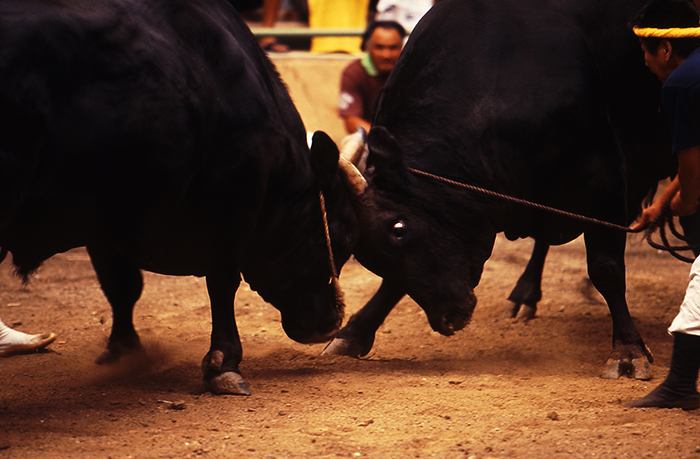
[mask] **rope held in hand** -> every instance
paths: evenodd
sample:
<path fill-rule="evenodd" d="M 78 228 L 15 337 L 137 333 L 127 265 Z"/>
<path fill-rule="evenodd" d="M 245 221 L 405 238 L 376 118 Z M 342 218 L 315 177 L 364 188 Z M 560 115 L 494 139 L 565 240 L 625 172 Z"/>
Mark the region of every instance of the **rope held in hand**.
<path fill-rule="evenodd" d="M 645 235 L 648 243 L 651 247 L 669 252 L 673 256 L 679 260 L 689 263 L 693 263 L 695 258 L 686 257 L 678 253 L 680 251 L 692 251 L 697 248 L 683 235 L 676 230 L 670 207 L 670 203 L 667 203 L 658 217 L 646 229 Z M 674 237 L 686 243 L 684 246 L 671 246 L 668 240 L 664 229 L 667 225 Z M 654 243 L 651 236 L 656 228 L 659 228 L 659 233 L 663 244 Z"/>

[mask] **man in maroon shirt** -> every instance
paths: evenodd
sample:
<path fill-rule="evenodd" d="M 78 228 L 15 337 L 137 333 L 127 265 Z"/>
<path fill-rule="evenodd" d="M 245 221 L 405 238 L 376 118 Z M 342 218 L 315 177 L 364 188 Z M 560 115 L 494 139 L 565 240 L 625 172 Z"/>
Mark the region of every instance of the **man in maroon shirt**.
<path fill-rule="evenodd" d="M 340 98 L 338 107 L 339 115 L 344 121 L 345 127 L 348 133 L 354 133 L 357 127 L 362 127 L 368 132 L 375 113 L 375 106 L 377 97 L 380 91 L 385 85 L 391 71 L 395 65 L 401 52 L 406 31 L 399 23 L 392 21 L 379 21 L 371 24 L 363 35 L 362 49 L 365 53 L 362 58 L 352 62 L 343 71 L 341 78 Z"/>

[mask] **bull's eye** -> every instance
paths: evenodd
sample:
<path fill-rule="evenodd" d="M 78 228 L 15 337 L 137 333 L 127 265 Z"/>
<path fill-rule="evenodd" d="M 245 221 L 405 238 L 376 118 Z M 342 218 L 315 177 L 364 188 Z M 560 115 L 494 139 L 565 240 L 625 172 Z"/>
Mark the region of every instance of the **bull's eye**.
<path fill-rule="evenodd" d="M 392 235 L 398 239 L 400 239 L 404 237 L 406 233 L 406 226 L 404 222 L 403 221 L 399 221 L 394 224 L 392 228 Z"/>

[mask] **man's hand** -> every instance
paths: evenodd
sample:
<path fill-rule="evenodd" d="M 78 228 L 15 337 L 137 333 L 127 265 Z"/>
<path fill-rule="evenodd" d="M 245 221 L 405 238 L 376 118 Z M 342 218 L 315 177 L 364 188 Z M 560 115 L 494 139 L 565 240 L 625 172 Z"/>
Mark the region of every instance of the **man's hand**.
<path fill-rule="evenodd" d="M 371 123 L 358 116 L 350 116 L 343 119 L 346 130 L 349 135 L 355 133 L 358 127 L 361 127 L 366 130 L 364 131 L 368 133 L 371 127 Z"/>
<path fill-rule="evenodd" d="M 672 200 L 679 195 L 680 185 L 678 177 L 676 177 L 666 187 L 660 197 L 649 206 L 643 210 L 638 222 L 630 226 L 630 231 L 640 231 L 644 229 L 656 220 L 661 214 L 665 206 Z"/>
<path fill-rule="evenodd" d="M 643 210 L 641 216 L 637 222 L 630 226 L 630 230 L 634 232 L 640 231 L 644 229 L 656 220 L 661 214 L 663 210 L 664 204 L 660 199 L 644 209 Z"/>

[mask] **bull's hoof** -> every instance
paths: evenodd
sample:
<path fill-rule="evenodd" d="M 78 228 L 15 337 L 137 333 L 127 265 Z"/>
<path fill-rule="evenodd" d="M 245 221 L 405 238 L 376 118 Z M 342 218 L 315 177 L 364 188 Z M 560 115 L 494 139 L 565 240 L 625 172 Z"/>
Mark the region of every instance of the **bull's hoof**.
<path fill-rule="evenodd" d="M 504 308 L 504 319 L 514 319 L 519 322 L 528 322 L 536 317 L 537 307 L 529 305 L 524 303 L 520 303 L 510 302 L 510 304 Z"/>
<path fill-rule="evenodd" d="M 123 356 L 140 353 L 145 353 L 145 350 L 138 341 L 135 343 L 124 344 L 116 343 L 110 343 L 104 351 L 96 358 L 95 363 L 99 365 L 113 364 L 120 360 Z"/>
<path fill-rule="evenodd" d="M 322 355 L 335 355 L 348 356 L 356 358 L 366 355 L 367 352 L 363 352 L 365 347 L 354 341 L 343 338 L 339 338 L 335 337 L 322 351 Z"/>
<path fill-rule="evenodd" d="M 218 394 L 243 395 L 248 396 L 252 394 L 252 393 L 249 387 L 242 377 L 242 376 L 234 372 L 226 372 L 208 379 L 205 378 L 205 383 L 207 390 L 213 393 Z"/>
<path fill-rule="evenodd" d="M 228 371 L 222 370 L 224 365 L 225 355 L 221 350 L 212 350 L 204 358 L 202 362 L 202 370 L 204 374 L 204 381 L 207 390 L 215 394 L 245 395 L 247 396 L 253 394 L 241 375 L 233 371 Z"/>
<path fill-rule="evenodd" d="M 504 309 L 503 310 L 503 318 L 506 319 L 514 319 L 516 318 L 520 308 L 520 304 L 512 302 L 508 302 Z"/>
<path fill-rule="evenodd" d="M 610 358 L 606 363 L 602 376 L 602 378 L 607 379 L 619 379 L 622 375 L 627 373 L 626 369 L 621 369 L 621 365 L 620 361 Z"/>
<path fill-rule="evenodd" d="M 652 380 L 653 374 L 650 363 L 645 356 L 640 358 L 633 359 L 632 364 L 634 371 L 633 375 L 635 379 L 640 380 Z"/>
<path fill-rule="evenodd" d="M 516 321 L 523 322 L 527 322 L 535 318 L 537 310 L 536 306 L 531 306 L 526 304 L 522 304 L 519 311 L 517 316 Z"/>
<path fill-rule="evenodd" d="M 629 346 L 613 351 L 613 355 L 608 359 L 602 375 L 603 379 L 618 379 L 625 375 L 629 375 L 639 380 L 650 380 L 653 376 L 649 360 L 646 355 L 641 352 L 635 346 Z"/>

